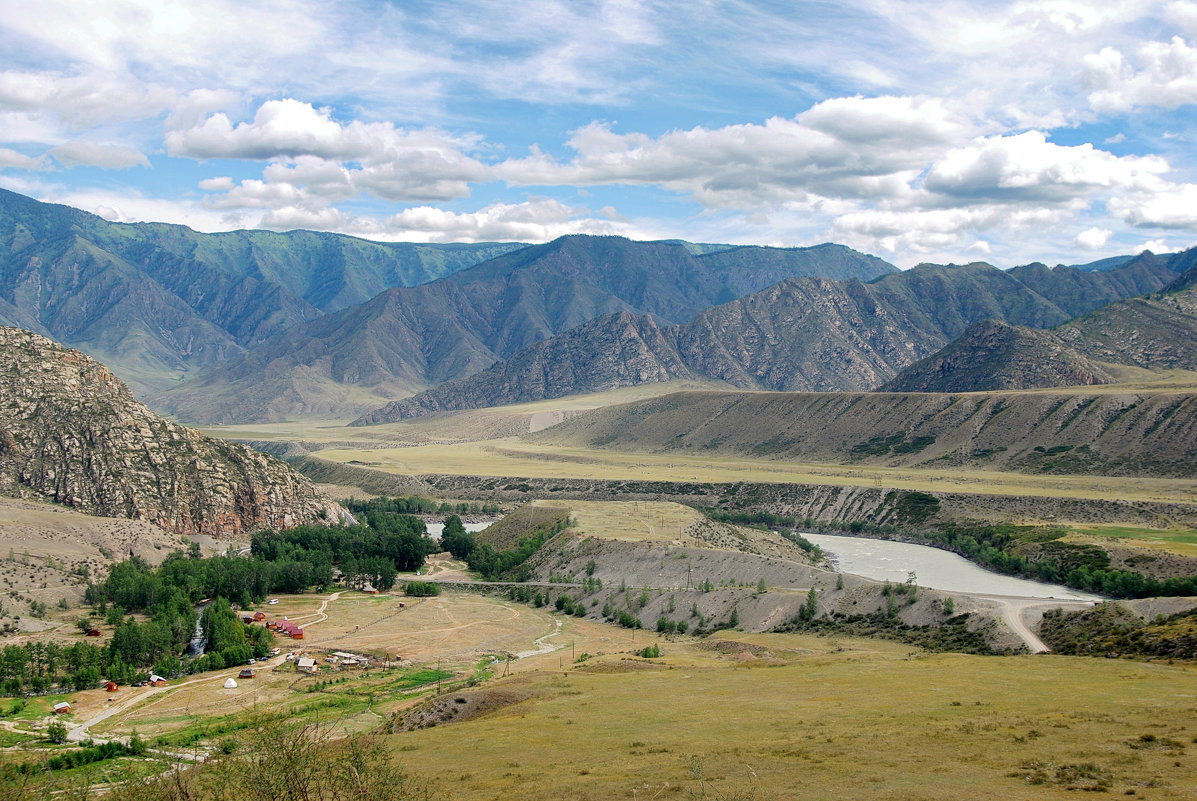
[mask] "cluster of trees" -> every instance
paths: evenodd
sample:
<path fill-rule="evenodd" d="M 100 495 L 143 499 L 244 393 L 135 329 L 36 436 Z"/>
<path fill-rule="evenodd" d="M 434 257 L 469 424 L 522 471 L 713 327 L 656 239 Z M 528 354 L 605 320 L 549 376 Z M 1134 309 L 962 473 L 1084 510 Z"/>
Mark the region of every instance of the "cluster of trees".
<path fill-rule="evenodd" d="M 439 503 L 432 499 L 420 496 L 394 497 L 381 496 L 365 500 L 350 498 L 342 503 L 353 513 L 385 512 L 399 514 L 469 513 L 494 515 L 499 513 L 500 507 L 496 503 L 464 502 L 453 504 L 445 502 Z"/>
<path fill-rule="evenodd" d="M 1109 555 L 1097 546 L 1058 542 L 1065 532 L 1004 524 L 984 525 L 964 525 L 949 523 L 916 535 L 930 544 L 951 550 L 999 572 L 1052 582 L 1116 598 L 1136 598 L 1160 596 L 1185 596 L 1197 594 L 1197 576 L 1179 577 L 1160 580 L 1150 578 L 1136 572 L 1109 568 Z M 1030 552 L 1036 554 L 1034 559 L 1020 552 L 1028 543 L 1038 544 Z"/>
<path fill-rule="evenodd" d="M 128 745 L 114 741 L 66 751 L 52 756 L 47 760 L 28 762 L 5 766 L 0 776 L 10 781 L 16 780 L 17 776 L 41 772 L 65 770 L 125 756 L 140 756 L 146 753 L 147 747 L 144 741 L 134 734 Z"/>
<path fill-rule="evenodd" d="M 362 512 L 365 522 L 356 525 L 335 527 L 311 525 L 280 531 L 259 532 L 251 540 L 251 555 L 256 559 L 276 565 L 279 578 L 288 577 L 283 581 L 277 581 L 272 590 L 280 592 L 299 592 L 314 584 L 323 585 L 331 582 L 333 566 L 338 567 L 347 586 L 359 588 L 368 584 L 381 591 L 393 587 L 397 571 L 413 571 L 424 565 L 426 556 L 434 550 L 422 519 L 409 515 L 375 510 Z"/>
<path fill-rule="evenodd" d="M 35 641 L 20 645 L 8 645 L 0 650 L 0 694 L 14 696 L 27 692 L 40 693 L 49 691 L 52 687 L 89 688 L 96 686 L 101 677 L 101 669 L 107 665 L 107 650 L 90 643 L 79 642 L 66 647 L 55 641 Z"/>
<path fill-rule="evenodd" d="M 469 568 L 481 574 L 485 580 L 496 581 L 506 577 L 519 581 L 527 580 L 529 572 L 524 564 L 530 556 L 552 537 L 569 526 L 570 521 L 564 517 L 556 521 L 534 529 L 526 536 L 520 539 L 516 548 L 511 550 L 497 551 L 487 544 L 476 544 L 466 558 Z"/>

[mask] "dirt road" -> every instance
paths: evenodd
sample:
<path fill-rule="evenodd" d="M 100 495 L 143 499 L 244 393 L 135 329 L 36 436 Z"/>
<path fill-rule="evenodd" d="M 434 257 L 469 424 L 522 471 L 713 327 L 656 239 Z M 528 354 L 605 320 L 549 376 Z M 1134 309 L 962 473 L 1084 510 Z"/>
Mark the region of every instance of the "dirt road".
<path fill-rule="evenodd" d="M 1003 620 L 1012 631 L 1023 640 L 1032 653 L 1043 653 L 1051 651 L 1035 633 L 1033 629 L 1047 610 L 1061 608 L 1074 611 L 1094 606 L 1098 601 L 1045 599 L 995 595 L 983 595 L 978 594 L 970 597 L 991 602 L 997 605 Z"/>

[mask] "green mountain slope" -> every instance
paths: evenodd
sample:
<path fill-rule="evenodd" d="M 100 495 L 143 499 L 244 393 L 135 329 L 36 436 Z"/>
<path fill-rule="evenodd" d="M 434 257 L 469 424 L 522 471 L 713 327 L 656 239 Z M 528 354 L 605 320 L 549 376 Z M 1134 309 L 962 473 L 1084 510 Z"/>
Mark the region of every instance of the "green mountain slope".
<path fill-rule="evenodd" d="M 302 232 L 243 231 L 204 235 L 181 226 L 158 224 L 117 224 L 69 207 L 44 203 L 0 189 L 0 322 L 45 333 L 105 360 L 140 392 L 168 387 L 189 372 L 224 359 L 300 323 L 363 301 L 391 286 L 418 284 L 523 246 L 511 244 L 467 245 L 426 245 L 376 243 L 338 235 Z"/>
<path fill-rule="evenodd" d="M 886 263 L 841 247 L 786 250 L 762 260 L 759 249 L 743 249 L 754 257 L 747 263 L 707 261 L 718 254 L 695 256 L 681 243 L 635 242 L 619 237 L 568 236 L 547 244 L 529 247 L 419 287 L 391 289 L 366 303 L 294 328 L 174 390 L 155 396 L 152 402 L 181 418 L 202 423 L 278 419 L 296 415 L 331 415 L 365 411 L 385 400 L 479 372 L 500 359 L 605 315 L 627 312 L 652 315 L 666 322 L 687 320 L 745 287 L 761 289 L 782 277 L 818 269 L 820 262 L 806 250 L 831 254 L 833 271 L 850 270 L 867 279 L 896 269 Z"/>

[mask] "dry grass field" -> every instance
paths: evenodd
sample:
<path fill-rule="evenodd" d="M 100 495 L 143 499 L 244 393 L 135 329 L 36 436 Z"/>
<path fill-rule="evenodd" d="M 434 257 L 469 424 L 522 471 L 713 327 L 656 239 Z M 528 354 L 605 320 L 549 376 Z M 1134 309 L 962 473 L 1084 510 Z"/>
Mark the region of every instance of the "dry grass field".
<path fill-rule="evenodd" d="M 416 443 L 470 441 L 490 439 L 537 431 L 561 421 L 570 415 L 610 405 L 636 401 L 684 390 L 727 388 L 720 383 L 693 381 L 673 381 L 618 389 L 600 393 L 580 394 L 557 399 L 437 415 L 404 422 L 358 427 L 348 427 L 349 420 L 306 419 L 289 422 L 215 426 L 200 429 L 209 435 L 229 439 L 305 442 L 321 446 L 331 443 L 351 442 L 366 448 L 371 442 L 379 446 L 392 446 Z"/>
<path fill-rule="evenodd" d="M 685 530 L 692 525 L 707 520 L 702 514 L 689 507 L 669 502 L 615 502 L 536 500 L 532 505 L 569 509 L 575 523 L 571 530 L 578 535 L 590 535 L 610 539 L 639 542 L 675 542 L 686 545 L 702 545 L 702 541 L 685 536 Z"/>
<path fill-rule="evenodd" d="M 819 484 L 838 486 L 875 486 L 914 490 L 1138 501 L 1192 502 L 1197 496 L 1197 480 L 1124 477 L 1040 475 L 999 472 L 770 461 L 745 458 L 623 452 L 589 448 L 535 445 L 512 438 L 482 442 L 381 449 L 335 448 L 320 451 L 320 458 L 343 463 L 358 461 L 379 470 L 404 475 L 441 474 L 544 478 L 622 479 L 672 481 L 725 482 L 746 481 Z"/>
<path fill-rule="evenodd" d="M 909 647 L 873 641 L 726 632 L 705 642 L 663 642 L 661 659 L 643 660 L 626 653 L 588 660 L 562 670 L 531 673 L 495 681 L 474 693 L 491 696 L 491 705 L 510 704 L 473 720 L 392 735 L 391 742 L 413 769 L 438 778 L 443 797 L 459 799 L 833 799 L 855 800 L 1064 799 L 1086 789 L 1150 799 L 1191 799 L 1196 782 L 1197 670 L 1192 667 L 1058 657 L 981 657 L 912 653 Z M 472 696 L 461 695 L 464 709 L 476 703 Z"/>

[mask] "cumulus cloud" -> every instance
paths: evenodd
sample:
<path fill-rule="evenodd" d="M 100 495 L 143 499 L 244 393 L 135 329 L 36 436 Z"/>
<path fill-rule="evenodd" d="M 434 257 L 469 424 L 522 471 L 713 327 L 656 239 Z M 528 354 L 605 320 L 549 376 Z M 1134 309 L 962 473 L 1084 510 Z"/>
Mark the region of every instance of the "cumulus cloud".
<path fill-rule="evenodd" d="M 380 240 L 440 242 L 518 241 L 525 242 L 542 242 L 570 233 L 615 234 L 635 234 L 631 226 L 589 216 L 589 212 L 548 198 L 539 198 L 517 203 L 494 203 L 474 212 L 455 212 L 429 206 L 408 208 L 383 220 L 353 216 L 331 207 L 317 209 L 289 206 L 270 210 L 260 220 L 261 227 L 282 230 L 299 228 L 334 231 Z"/>
<path fill-rule="evenodd" d="M 1113 231 L 1109 229 L 1105 229 L 1094 226 L 1079 233 L 1074 240 L 1075 245 L 1085 250 L 1098 250 L 1104 247 L 1113 235 Z"/>
<path fill-rule="evenodd" d="M 1145 42 L 1138 49 L 1137 67 L 1118 49 L 1107 47 L 1085 58 L 1087 79 L 1091 90 L 1088 96 L 1091 106 L 1098 111 L 1109 112 L 1125 111 L 1139 106 L 1157 106 L 1173 108 L 1197 102 L 1197 48 L 1192 48 L 1182 36 L 1175 36 L 1168 42 Z"/>
<path fill-rule="evenodd" d="M 1067 209 L 1032 207 L 1014 209 L 1000 205 L 984 205 L 963 208 L 907 210 L 903 211 L 871 209 L 840 215 L 831 225 L 832 236 L 838 241 L 875 246 L 888 253 L 928 253 L 968 248 L 978 240 L 981 232 L 1037 230 L 1046 226 L 1054 226 L 1072 213 Z"/>
<path fill-rule="evenodd" d="M 94 166 L 106 169 L 124 169 L 138 166 L 149 167 L 149 162 L 146 156 L 137 150 L 119 145 L 98 143 L 84 140 L 78 140 L 65 143 L 49 150 L 47 154 L 51 156 L 60 164 L 67 167 L 80 166 Z"/>
<path fill-rule="evenodd" d="M 1170 170 L 1168 163 L 1160 157 L 1118 156 L 1095 148 L 1090 144 L 1063 146 L 1048 142 L 1045 133 L 1029 131 L 1018 135 L 986 137 L 964 147 L 953 149 L 931 167 L 924 184 L 928 191 L 959 199 L 981 199 L 1011 202 L 1031 200 L 1040 201 L 1067 202 L 1097 189 L 1149 189 L 1163 185 L 1159 177 Z"/>
<path fill-rule="evenodd" d="M 475 144 L 471 138 L 453 137 L 433 129 L 404 130 L 388 122 L 336 121 L 330 110 L 292 99 L 266 101 L 258 108 L 252 121 L 234 124 L 224 112 L 212 115 L 195 127 L 167 132 L 166 145 L 171 155 L 202 159 L 224 158 L 275 161 L 265 169 L 266 182 L 304 188 L 307 193 L 337 200 L 364 192 L 390 200 L 411 202 L 448 200 L 469 195 L 471 182 L 487 179 L 488 167 L 464 151 Z M 245 191 L 259 194 L 263 189 L 256 183 Z M 227 206 L 235 201 L 235 195 L 218 202 Z"/>
<path fill-rule="evenodd" d="M 391 233 L 415 234 L 429 241 L 511 241 L 542 242 L 570 233 L 607 234 L 628 233 L 628 227 L 607 219 L 602 220 L 579 215 L 579 211 L 556 200 L 545 198 L 513 204 L 495 203 L 473 213 L 456 213 L 431 207 L 410 208 L 388 218 L 384 225 Z"/>
<path fill-rule="evenodd" d="M 791 119 L 774 117 L 761 124 L 743 124 L 714 129 L 701 127 L 667 133 L 655 138 L 640 133 L 616 134 L 607 124 L 593 123 L 573 132 L 567 144 L 578 154 L 569 162 L 559 162 L 540 152 L 496 165 L 492 174 L 513 184 L 540 185 L 655 184 L 691 195 L 702 204 L 711 207 L 740 207 L 792 200 L 805 200 L 809 194 L 828 197 L 895 197 L 906 193 L 912 180 L 931 157 L 949 143 L 965 139 L 976 131 L 972 124 L 934 98 L 885 97 L 877 98 L 849 97 L 825 101 Z"/>
<path fill-rule="evenodd" d="M 104 123 L 154 116 L 168 109 L 179 96 L 175 91 L 164 85 L 140 81 L 126 75 L 101 73 L 73 74 L 54 71 L 26 71 L 9 69 L 0 72 L 0 108 L 30 115 L 50 113 L 61 119 L 69 129 L 79 129 Z"/>

